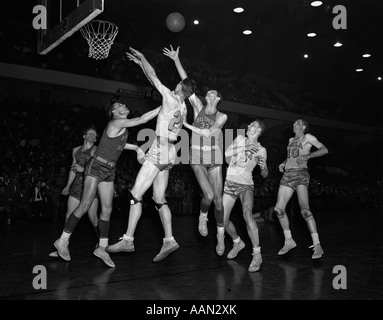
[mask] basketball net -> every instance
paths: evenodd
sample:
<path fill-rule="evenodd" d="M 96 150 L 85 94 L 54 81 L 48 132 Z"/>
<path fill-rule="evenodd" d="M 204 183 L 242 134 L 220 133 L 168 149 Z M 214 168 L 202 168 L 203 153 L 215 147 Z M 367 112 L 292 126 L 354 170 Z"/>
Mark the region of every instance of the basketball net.
<path fill-rule="evenodd" d="M 84 26 L 80 29 L 82 36 L 87 40 L 89 47 L 89 52 L 88 57 L 93 58 L 97 60 L 107 58 L 111 47 L 118 32 L 118 27 L 114 24 L 107 21 L 97 20 L 93 20 Z"/>

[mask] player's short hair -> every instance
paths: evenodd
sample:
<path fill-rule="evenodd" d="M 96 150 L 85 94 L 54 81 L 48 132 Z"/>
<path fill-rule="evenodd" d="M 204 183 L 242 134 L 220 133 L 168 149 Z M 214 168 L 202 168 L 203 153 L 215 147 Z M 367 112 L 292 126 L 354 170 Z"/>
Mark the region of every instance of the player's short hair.
<path fill-rule="evenodd" d="M 116 95 L 115 95 L 111 98 L 110 98 L 106 106 L 106 108 L 107 114 L 109 119 L 113 119 L 113 110 L 114 104 L 120 100 L 120 96 Z"/>
<path fill-rule="evenodd" d="M 96 127 L 93 125 L 90 126 L 84 130 L 83 131 L 83 135 L 86 135 L 88 132 L 92 130 L 93 131 L 95 131 L 96 135 L 96 139 L 98 136 L 98 135 Z"/>
<path fill-rule="evenodd" d="M 304 131 L 304 133 L 308 132 L 309 128 L 308 122 L 306 120 L 300 119 L 305 127 L 306 127 Z"/>
<path fill-rule="evenodd" d="M 182 91 L 188 99 L 191 95 L 195 93 L 196 86 L 196 82 L 193 80 L 189 78 L 186 78 L 181 81 Z"/>

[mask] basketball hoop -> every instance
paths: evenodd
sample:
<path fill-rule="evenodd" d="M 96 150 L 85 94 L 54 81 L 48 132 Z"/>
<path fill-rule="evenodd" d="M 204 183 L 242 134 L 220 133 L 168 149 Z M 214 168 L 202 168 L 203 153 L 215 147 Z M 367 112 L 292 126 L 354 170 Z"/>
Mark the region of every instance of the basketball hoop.
<path fill-rule="evenodd" d="M 110 22 L 106 21 L 98 20 L 93 20 L 87 24 L 80 29 L 82 36 L 87 40 L 89 47 L 89 52 L 88 57 L 93 58 L 97 60 L 107 58 L 111 47 L 118 32 L 118 27 L 114 24 Z"/>

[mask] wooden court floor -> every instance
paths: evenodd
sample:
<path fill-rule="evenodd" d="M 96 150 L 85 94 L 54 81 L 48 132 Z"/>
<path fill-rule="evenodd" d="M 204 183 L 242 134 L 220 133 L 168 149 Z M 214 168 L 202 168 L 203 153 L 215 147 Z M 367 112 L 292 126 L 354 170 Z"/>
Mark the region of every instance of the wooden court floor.
<path fill-rule="evenodd" d="M 298 246 L 285 256 L 278 256 L 277 252 L 283 244 L 283 236 L 279 224 L 268 222 L 258 223 L 263 259 L 261 270 L 250 274 L 247 269 L 252 257 L 250 241 L 240 212 L 234 212 L 232 218 L 246 244 L 235 260 L 227 260 L 226 255 L 232 244 L 227 234 L 225 255 L 220 257 L 215 254 L 216 237 L 214 216 L 209 214 L 209 236 L 201 237 L 197 231 L 198 216 L 186 216 L 179 213 L 173 213 L 173 230 L 180 249 L 161 262 L 153 263 L 152 258 L 159 252 L 163 235 L 161 224 L 155 212 L 144 212 L 137 229 L 135 239 L 136 252 L 111 254 L 117 268 L 110 269 L 99 259 L 92 255 L 96 240 L 87 217 L 82 218 L 70 241 L 71 261 L 67 263 L 59 258 L 49 258 L 48 254 L 53 248 L 53 243 L 61 233 L 63 224 L 43 221 L 13 223 L 10 227 L 2 220 L 0 227 L 0 300 L 117 300 L 146 301 L 149 305 L 156 301 L 223 301 L 227 302 L 261 300 L 383 300 L 383 234 L 382 230 L 383 210 L 370 208 L 349 210 L 322 210 L 314 212 L 317 222 L 320 239 L 325 253 L 321 260 L 311 260 L 311 242 L 305 222 L 298 214 L 292 218 L 292 232 Z M 115 243 L 127 227 L 127 213 L 117 213 L 112 216 L 109 243 Z M 46 269 L 46 288 L 34 289 L 33 282 L 36 276 L 42 274 L 33 270 L 36 265 Z"/>

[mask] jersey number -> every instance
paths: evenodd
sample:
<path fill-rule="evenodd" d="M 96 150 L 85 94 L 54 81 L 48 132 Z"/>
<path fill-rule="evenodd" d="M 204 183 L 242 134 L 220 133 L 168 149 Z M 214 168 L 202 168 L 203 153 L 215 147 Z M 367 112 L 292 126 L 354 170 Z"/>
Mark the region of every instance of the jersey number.
<path fill-rule="evenodd" d="M 176 132 L 181 124 L 182 124 L 182 118 L 181 113 L 179 110 L 175 112 L 173 116 L 175 117 L 170 121 L 168 128 L 168 130 L 172 132 Z"/>
<path fill-rule="evenodd" d="M 299 155 L 299 149 L 297 147 L 293 147 L 288 149 L 288 153 L 287 157 L 290 158 L 297 158 Z"/>

